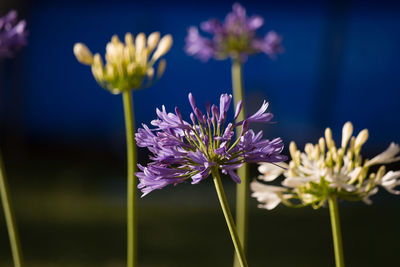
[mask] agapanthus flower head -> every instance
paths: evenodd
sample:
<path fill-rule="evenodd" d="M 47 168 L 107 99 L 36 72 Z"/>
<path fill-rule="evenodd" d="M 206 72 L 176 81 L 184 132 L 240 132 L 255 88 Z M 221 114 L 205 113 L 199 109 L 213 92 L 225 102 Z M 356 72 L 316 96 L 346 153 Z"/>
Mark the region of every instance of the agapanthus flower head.
<path fill-rule="evenodd" d="M 225 59 L 229 57 L 242 62 L 246 61 L 249 55 L 262 52 L 273 58 L 279 53 L 284 52 L 281 45 L 282 37 L 273 31 L 268 32 L 264 37 L 257 36 L 256 32 L 264 23 L 263 18 L 256 15 L 248 17 L 244 8 L 239 3 L 234 3 L 232 12 L 228 14 L 223 22 L 216 19 L 211 19 L 202 23 L 200 27 L 205 32 L 213 36 L 211 38 L 207 38 L 200 35 L 197 27 L 189 27 L 185 48 L 186 53 L 203 61 L 207 61 L 211 58 L 220 59 Z"/>
<path fill-rule="evenodd" d="M 97 82 L 104 88 L 115 94 L 125 91 L 144 88 L 149 86 L 163 75 L 166 65 L 165 59 L 161 59 L 170 49 L 172 45 L 172 36 L 168 34 L 161 38 L 159 32 L 154 32 L 147 37 L 147 41 L 144 33 L 139 33 L 135 39 L 131 33 L 125 34 L 125 43 L 121 42 L 116 34 L 106 46 L 106 52 L 105 56 L 106 64 L 104 65 L 101 57 L 98 53 L 93 56 L 89 49 L 83 43 L 76 43 L 74 46 L 74 53 L 78 61 L 83 64 L 92 66 L 92 72 Z M 157 73 L 155 73 L 155 66 L 158 61 Z"/>
<path fill-rule="evenodd" d="M 11 57 L 13 56 L 15 52 L 25 45 L 27 41 L 27 35 L 26 24 L 25 20 L 18 21 L 18 16 L 16 11 L 12 10 L 4 16 L 0 18 L 0 58 Z"/>
<path fill-rule="evenodd" d="M 175 113 L 167 113 L 165 107 L 156 110 L 158 118 L 150 122 L 156 129 L 150 129 L 145 123 L 136 135 L 136 139 L 138 147 L 147 147 L 152 154 L 150 158 L 152 162 L 145 167 L 138 164 L 140 172 L 135 173 L 140 182 L 138 186 L 143 192 L 143 196 L 156 189 L 160 189 L 171 184 L 175 185 L 190 179 L 192 184 L 196 184 L 209 176 L 212 168 L 221 169 L 224 174 L 228 174 L 235 182 L 240 183 L 240 179 L 234 170 L 238 168 L 245 162 L 281 162 L 287 158 L 280 154 L 283 148 L 283 141 L 279 138 L 271 140 L 262 139 L 262 131 L 256 133 L 248 127 L 250 122 L 268 122 L 272 117 L 271 113 L 266 112 L 268 105 L 265 101 L 258 111 L 244 120 L 237 122 L 237 117 L 241 110 L 241 102 L 238 102 L 233 120 L 229 122 L 227 118 L 227 114 L 233 96 L 226 94 L 221 94 L 219 106 L 207 104 L 206 109 L 204 113 L 197 107 L 193 96 L 189 93 L 189 101 L 193 111 L 190 115 L 191 124 L 184 120 L 179 109 L 175 107 Z M 240 131 L 240 138 L 234 139 L 234 133 L 235 129 Z"/>
<path fill-rule="evenodd" d="M 354 126 L 348 121 L 343 128 L 342 138 L 340 146 L 336 147 L 330 128 L 325 129 L 325 138 L 321 137 L 316 145 L 310 143 L 306 144 L 303 153 L 298 150 L 294 142 L 290 144 L 289 148 L 292 159 L 289 164 L 278 166 L 260 165 L 259 170 L 262 174 L 258 179 L 266 181 L 273 181 L 283 173 L 285 178 L 280 186 L 273 186 L 254 181 L 250 184 L 253 191 L 252 196 L 256 198 L 262 203 L 259 207 L 273 210 L 280 202 L 288 206 L 300 207 L 310 205 L 314 208 L 319 208 L 332 196 L 351 201 L 362 201 L 371 204 L 369 197 L 377 193 L 379 186 L 394 194 L 400 194 L 395 188 L 400 184 L 400 171 L 386 171 L 384 164 L 400 161 L 400 156 L 396 156 L 400 151 L 399 145 L 392 143 L 385 151 L 371 159 L 363 160 L 360 153 L 363 145 L 368 140 L 368 130 L 364 129 L 356 137 L 352 135 Z M 370 172 L 370 166 L 381 165 L 376 172 Z"/>

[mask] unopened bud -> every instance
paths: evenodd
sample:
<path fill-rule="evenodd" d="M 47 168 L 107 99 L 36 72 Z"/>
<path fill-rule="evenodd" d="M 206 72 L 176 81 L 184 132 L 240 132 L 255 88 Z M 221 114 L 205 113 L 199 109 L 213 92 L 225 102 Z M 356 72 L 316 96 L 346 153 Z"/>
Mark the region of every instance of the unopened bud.
<path fill-rule="evenodd" d="M 162 78 L 160 77 L 164 74 L 166 67 L 166 61 L 167 60 L 163 59 L 158 63 L 157 75 L 157 79 Z"/>
<path fill-rule="evenodd" d="M 82 43 L 76 43 L 74 46 L 73 50 L 74 54 L 79 62 L 86 65 L 92 65 L 93 61 L 93 56 L 89 49 L 88 50 L 87 46 Z"/>
<path fill-rule="evenodd" d="M 141 56 L 140 55 L 144 49 L 146 44 L 146 37 L 144 33 L 139 33 L 136 37 L 135 41 L 136 55 L 137 58 Z"/>
<path fill-rule="evenodd" d="M 353 126 L 351 122 L 347 122 L 343 127 L 342 132 L 342 145 L 341 143 L 342 148 L 344 148 L 346 147 L 348 142 L 352 135 L 353 131 Z"/>
<path fill-rule="evenodd" d="M 149 81 L 153 79 L 154 75 L 154 68 L 149 68 L 146 72 L 147 78 L 148 76 Z"/>
<path fill-rule="evenodd" d="M 294 158 L 295 160 L 296 150 L 297 152 L 297 147 L 294 141 L 291 141 L 289 147 L 290 154 L 293 160 Z"/>
<path fill-rule="evenodd" d="M 330 149 L 334 146 L 334 143 L 332 137 L 332 132 L 330 128 L 326 128 L 325 133 L 326 144 L 329 150 Z"/>
<path fill-rule="evenodd" d="M 355 145 L 356 149 L 360 149 L 362 145 L 366 142 L 369 136 L 368 130 L 366 129 L 365 129 L 361 131 L 358 135 L 355 141 Z"/>
<path fill-rule="evenodd" d="M 173 41 L 172 36 L 169 34 L 168 34 L 161 39 L 157 48 L 153 55 L 152 61 L 153 60 L 155 61 L 167 53 L 170 49 L 172 45 Z"/>
<path fill-rule="evenodd" d="M 325 154 L 325 141 L 323 137 L 322 136 L 319 140 L 319 142 L 318 142 L 320 150 L 322 154 Z"/>
<path fill-rule="evenodd" d="M 148 38 L 147 43 L 149 53 L 154 50 L 154 49 L 157 45 L 160 39 L 160 33 L 158 32 L 154 32 L 150 34 Z"/>
<path fill-rule="evenodd" d="M 130 33 L 126 33 L 125 38 L 125 44 L 127 45 L 131 45 L 135 44 L 133 42 L 133 35 Z"/>

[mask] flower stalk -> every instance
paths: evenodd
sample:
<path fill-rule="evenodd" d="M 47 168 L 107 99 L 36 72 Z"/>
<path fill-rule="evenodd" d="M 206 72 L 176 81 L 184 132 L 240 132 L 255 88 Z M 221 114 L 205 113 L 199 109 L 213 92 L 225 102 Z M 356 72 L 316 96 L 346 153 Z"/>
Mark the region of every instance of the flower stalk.
<path fill-rule="evenodd" d="M 241 267 L 246 267 L 248 266 L 244 250 L 241 244 L 240 239 L 237 232 L 234 221 L 229 208 L 219 173 L 218 167 L 213 167 L 211 170 L 218 197 L 224 214 L 225 219 L 227 223 L 232 240 L 235 248 L 239 263 Z"/>
<path fill-rule="evenodd" d="M 16 224 L 15 216 L 12 208 L 10 195 L 9 192 L 8 185 L 5 173 L 3 161 L 0 152 L 0 187 L 1 203 L 3 207 L 7 228 L 9 236 L 14 265 L 15 267 L 19 267 L 23 266 L 23 258 L 20 244 L 19 239 L 18 230 Z"/>
<path fill-rule="evenodd" d="M 128 168 L 127 179 L 127 267 L 133 267 L 137 266 L 137 227 L 136 198 L 136 180 L 134 175 L 136 171 L 136 164 L 137 158 L 136 145 L 134 137 L 135 133 L 135 128 L 133 112 L 133 108 L 132 91 L 124 91 L 123 94 L 123 99 L 126 134 L 127 156 L 127 164 Z"/>
<path fill-rule="evenodd" d="M 329 205 L 330 215 L 332 230 L 334 248 L 336 267 L 344 267 L 344 258 L 342 240 L 340 223 L 338 207 L 337 202 L 337 197 L 335 196 L 331 196 L 328 200 Z"/>
<path fill-rule="evenodd" d="M 246 252 L 247 242 L 248 209 L 249 195 L 248 165 L 244 162 L 243 166 L 238 169 L 238 175 L 242 182 L 235 187 L 237 188 L 236 195 L 236 219 L 238 234 L 243 246 L 244 252 Z M 232 60 L 232 76 L 233 96 L 235 106 L 242 99 L 242 109 L 238 116 L 238 120 L 241 121 L 245 119 L 245 106 L 246 108 L 245 101 L 243 95 L 243 84 L 242 67 L 242 63 L 238 60 Z M 234 266 L 238 267 L 239 265 L 238 257 L 234 256 Z M 236 131 L 237 138 L 240 138 L 240 131 Z"/>

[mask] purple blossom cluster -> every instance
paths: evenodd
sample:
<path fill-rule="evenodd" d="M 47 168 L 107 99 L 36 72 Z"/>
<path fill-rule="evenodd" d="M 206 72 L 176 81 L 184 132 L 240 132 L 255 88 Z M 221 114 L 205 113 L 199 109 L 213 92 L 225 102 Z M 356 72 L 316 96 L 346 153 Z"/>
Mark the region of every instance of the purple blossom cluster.
<path fill-rule="evenodd" d="M 264 38 L 257 36 L 256 31 L 265 23 L 262 17 L 255 15 L 248 17 L 244 8 L 239 3 L 234 3 L 232 12 L 228 14 L 223 22 L 216 19 L 211 19 L 202 23 L 199 27 L 206 33 L 212 35 L 212 39 L 201 36 L 197 27 L 192 26 L 188 30 L 188 34 L 186 38 L 185 50 L 187 54 L 195 57 L 203 61 L 207 61 L 211 58 L 220 59 L 225 59 L 229 57 L 245 62 L 250 54 L 260 53 L 264 53 L 273 58 L 279 53 L 283 52 L 283 48 L 281 45 L 282 37 L 273 31 L 268 32 Z"/>
<path fill-rule="evenodd" d="M 12 10 L 4 16 L 0 18 L 0 58 L 8 57 L 12 57 L 16 51 L 26 44 L 27 33 L 26 28 L 26 24 L 25 20 L 18 21 L 18 16 L 16 11 Z"/>
<path fill-rule="evenodd" d="M 151 129 L 143 123 L 143 128 L 138 129 L 135 137 L 139 147 L 147 147 L 152 154 L 150 158 L 152 162 L 145 167 L 138 164 L 140 172 L 135 173 L 140 182 L 138 186 L 144 196 L 156 189 L 160 189 L 171 184 L 176 185 L 191 178 L 192 184 L 196 184 L 209 176 L 212 168 L 220 168 L 224 174 L 228 174 L 237 183 L 241 182 L 240 178 L 234 171 L 246 162 L 280 162 L 286 160 L 286 157 L 280 154 L 284 146 L 280 137 L 272 140 L 262 139 L 262 130 L 256 134 L 253 130 L 248 129 L 249 123 L 256 122 L 269 122 L 274 115 L 266 112 L 269 104 L 265 101 L 257 112 L 242 121 L 236 122 L 242 106 L 241 100 L 237 105 L 232 122 L 227 123 L 227 114 L 233 96 L 226 94 L 221 94 L 219 107 L 207 103 L 205 115 L 197 108 L 194 97 L 189 93 L 189 101 L 193 111 L 190 115 L 191 123 L 183 120 L 180 110 L 176 107 L 174 113 L 167 113 L 163 105 L 162 110 L 156 109 L 158 118 L 150 122 L 156 129 Z M 240 138 L 234 139 L 234 130 L 240 130 Z"/>

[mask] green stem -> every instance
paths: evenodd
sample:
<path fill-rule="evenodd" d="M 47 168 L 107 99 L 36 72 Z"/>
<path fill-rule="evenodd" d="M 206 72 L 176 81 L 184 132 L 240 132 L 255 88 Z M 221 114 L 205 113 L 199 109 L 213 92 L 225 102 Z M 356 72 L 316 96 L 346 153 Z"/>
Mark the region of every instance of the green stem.
<path fill-rule="evenodd" d="M 337 198 L 336 196 L 332 196 L 328 199 L 329 205 L 330 214 L 331 222 L 333 239 L 335 256 L 336 267 L 344 267 L 344 260 L 343 249 L 341 231 L 340 224 L 338 207 L 337 202 Z"/>
<path fill-rule="evenodd" d="M 5 173 L 4 166 L 0 152 L 0 190 L 1 200 L 4 211 L 6 222 L 8 232 L 9 236 L 12 254 L 15 267 L 19 267 L 23 266 L 23 259 L 22 252 L 20 246 L 19 237 L 14 215 L 13 210 L 11 205 L 11 201 L 8 188 L 8 185 Z"/>
<path fill-rule="evenodd" d="M 246 251 L 247 243 L 247 227 L 248 221 L 249 191 L 248 168 L 246 162 L 242 167 L 238 169 L 238 175 L 241 179 L 242 183 L 237 184 L 236 199 L 236 220 L 238 232 L 239 237 L 243 245 L 244 251 Z M 243 93 L 242 65 L 239 60 L 234 60 L 232 64 L 232 78 L 233 94 L 235 106 L 242 99 L 242 109 L 236 121 L 241 121 L 245 119 L 246 114 L 245 107 L 245 103 Z M 238 258 L 235 255 L 234 260 L 234 266 L 237 267 L 239 266 Z M 239 138 L 240 133 L 240 129 L 237 129 L 236 133 L 236 137 Z"/>
<path fill-rule="evenodd" d="M 130 90 L 124 92 L 123 95 L 124 112 L 126 131 L 127 159 L 128 170 L 127 179 L 127 267 L 137 267 L 137 225 L 136 202 L 136 180 L 134 175 L 136 171 L 136 163 L 137 159 L 136 145 L 134 137 L 135 131 L 133 108 L 132 94 Z"/>
<path fill-rule="evenodd" d="M 219 173 L 218 167 L 212 167 L 212 173 L 217 193 L 225 219 L 227 223 L 229 230 L 235 249 L 238 256 L 238 260 L 241 267 L 248 267 L 244 251 L 239 238 L 235 225 L 234 221 L 229 208 Z"/>

